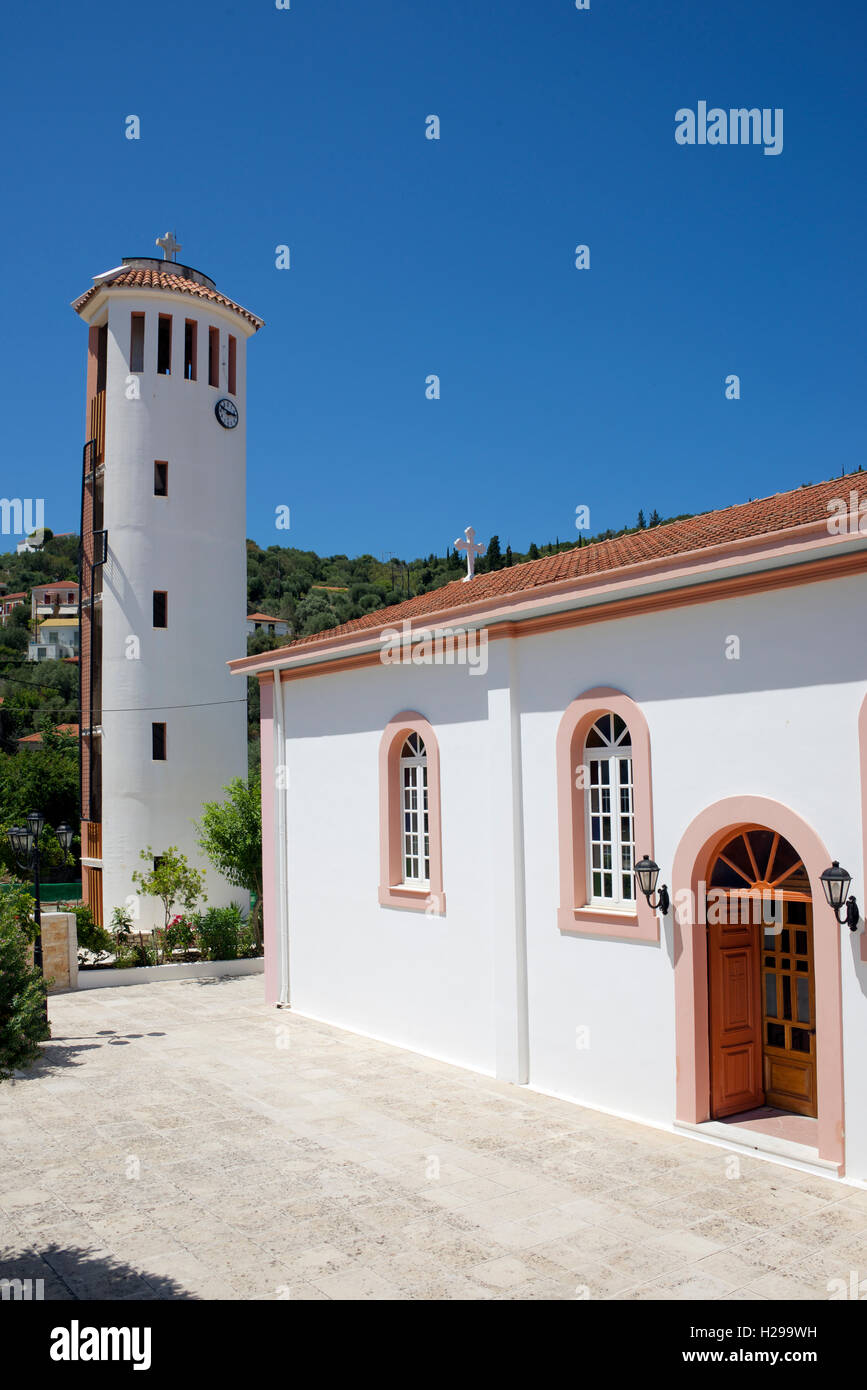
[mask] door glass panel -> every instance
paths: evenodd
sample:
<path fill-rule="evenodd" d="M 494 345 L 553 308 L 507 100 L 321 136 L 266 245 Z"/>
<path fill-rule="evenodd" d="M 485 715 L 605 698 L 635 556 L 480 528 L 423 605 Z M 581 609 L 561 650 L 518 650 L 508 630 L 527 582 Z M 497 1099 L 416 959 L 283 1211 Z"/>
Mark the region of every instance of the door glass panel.
<path fill-rule="evenodd" d="M 792 1049 L 800 1052 L 809 1053 L 811 1049 L 811 1035 L 808 1031 L 794 1027 L 792 1030 Z"/>
<path fill-rule="evenodd" d="M 806 931 L 796 931 L 795 936 L 795 953 L 799 955 L 806 955 L 808 950 L 807 939 L 807 935 Z"/>
<path fill-rule="evenodd" d="M 767 1041 L 770 1046 L 781 1048 L 785 1047 L 785 1029 L 783 1025 L 769 1022 L 767 1025 Z"/>
<path fill-rule="evenodd" d="M 810 1018 L 809 979 L 801 977 L 796 979 L 797 995 L 797 1018 L 799 1022 L 807 1023 L 811 1022 Z"/>
<path fill-rule="evenodd" d="M 792 1015 L 791 986 L 791 978 L 787 975 L 782 975 L 781 978 L 783 1002 L 782 1016 L 786 1019 L 791 1019 Z"/>
<path fill-rule="evenodd" d="M 777 1013 L 776 1000 L 776 976 L 768 971 L 765 975 L 765 1011 L 768 1016 L 775 1017 Z"/>

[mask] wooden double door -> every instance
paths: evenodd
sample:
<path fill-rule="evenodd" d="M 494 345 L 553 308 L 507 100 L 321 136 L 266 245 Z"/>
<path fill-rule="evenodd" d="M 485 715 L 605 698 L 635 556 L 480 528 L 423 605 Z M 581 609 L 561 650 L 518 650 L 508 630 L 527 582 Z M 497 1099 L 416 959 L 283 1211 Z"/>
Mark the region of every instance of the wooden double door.
<path fill-rule="evenodd" d="M 792 845 L 764 827 L 746 827 L 717 852 L 708 881 L 707 938 L 712 1116 L 720 1118 L 766 1105 L 806 1116 L 817 1116 L 815 990 L 812 909 L 808 876 Z"/>

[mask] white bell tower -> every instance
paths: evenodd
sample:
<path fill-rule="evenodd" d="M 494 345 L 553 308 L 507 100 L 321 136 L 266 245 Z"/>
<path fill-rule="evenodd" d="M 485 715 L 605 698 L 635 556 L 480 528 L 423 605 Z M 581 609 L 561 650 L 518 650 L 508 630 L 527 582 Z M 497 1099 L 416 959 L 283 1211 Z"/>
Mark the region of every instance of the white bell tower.
<path fill-rule="evenodd" d="M 233 777 L 247 777 L 246 706 L 226 668 L 246 627 L 246 512 L 245 507 L 246 343 L 263 321 L 219 292 L 209 277 L 173 259 L 182 248 L 169 233 L 157 240 L 166 258 L 125 258 L 121 266 L 100 275 L 72 306 L 90 327 L 82 490 L 81 689 L 82 864 L 84 897 L 101 923 L 134 892 L 131 874 L 144 865 L 139 852 L 150 844 L 155 854 L 173 844 L 207 874 L 205 894 L 210 904 L 221 905 L 243 896 L 208 868 L 197 848 L 193 820 Z M 162 925 L 162 905 L 149 899 L 140 903 L 140 926 Z"/>

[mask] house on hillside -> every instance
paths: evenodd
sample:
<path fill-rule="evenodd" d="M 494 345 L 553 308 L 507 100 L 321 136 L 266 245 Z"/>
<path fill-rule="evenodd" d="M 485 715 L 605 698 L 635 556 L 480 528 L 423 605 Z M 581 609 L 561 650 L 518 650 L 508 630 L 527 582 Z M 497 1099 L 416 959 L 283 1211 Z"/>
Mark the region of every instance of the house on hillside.
<path fill-rule="evenodd" d="M 34 624 L 41 619 L 49 617 L 58 618 L 78 618 L 78 601 L 79 587 L 76 581 L 63 581 L 34 586 L 31 592 L 31 618 Z"/>
<path fill-rule="evenodd" d="M 17 738 L 16 742 L 19 750 L 25 750 L 40 747 L 44 742 L 41 731 Z M 53 733 L 66 735 L 77 740 L 79 736 L 79 723 L 62 723 L 54 727 Z"/>
<path fill-rule="evenodd" d="M 798 1163 L 815 1172 L 867 1180 L 867 1100 L 862 1075 L 867 1045 L 867 940 L 864 929 L 867 816 L 867 536 L 859 531 L 859 500 L 847 481 L 830 481 L 481 574 L 230 665 L 235 674 L 260 680 L 267 998 L 302 1014 L 592 1107 Z"/>
<path fill-rule="evenodd" d="M 28 597 L 26 591 L 4 594 L 0 599 L 0 625 L 6 626 L 12 611 L 12 609 L 25 603 Z"/>
<path fill-rule="evenodd" d="M 259 612 L 247 615 L 246 628 L 248 636 L 264 630 L 269 636 L 289 635 L 289 625 L 287 621 Z"/>
<path fill-rule="evenodd" d="M 29 643 L 28 650 L 28 661 L 72 659 L 78 655 L 79 647 L 79 627 L 77 618 L 66 617 L 47 619 L 38 624 L 36 640 Z"/>

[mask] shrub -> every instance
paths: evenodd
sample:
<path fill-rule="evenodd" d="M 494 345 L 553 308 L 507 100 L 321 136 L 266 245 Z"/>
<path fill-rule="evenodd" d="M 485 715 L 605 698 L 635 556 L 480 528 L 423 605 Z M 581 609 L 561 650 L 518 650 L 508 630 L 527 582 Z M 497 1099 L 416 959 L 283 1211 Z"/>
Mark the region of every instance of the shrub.
<path fill-rule="evenodd" d="M 242 941 L 245 928 L 240 908 L 236 903 L 224 908 L 211 907 L 199 917 L 197 924 L 197 933 L 202 959 L 212 961 L 233 960 L 242 955 Z"/>
<path fill-rule="evenodd" d="M 140 933 L 137 937 L 118 938 L 115 962 L 116 968 L 123 969 L 154 965 L 158 963 L 156 945 Z"/>
<path fill-rule="evenodd" d="M 164 958 L 168 961 L 172 959 L 174 952 L 180 949 L 183 953 L 183 959 L 187 960 L 198 945 L 195 919 L 187 919 L 181 916 L 175 916 L 165 929 L 163 935 Z"/>
<path fill-rule="evenodd" d="M 46 983 L 30 962 L 30 944 L 33 938 L 32 899 L 24 890 L 15 890 L 0 896 L 0 1080 L 11 1078 L 16 1069 L 26 1066 L 38 1056 L 40 1042 L 51 1036 L 45 1011 Z"/>
<path fill-rule="evenodd" d="M 90 907 L 82 903 L 57 904 L 57 911 L 72 913 L 76 919 L 77 937 L 79 952 L 87 951 L 96 957 L 97 963 L 114 949 L 114 942 L 110 933 L 94 922 Z M 83 960 L 79 953 L 79 963 Z"/>

